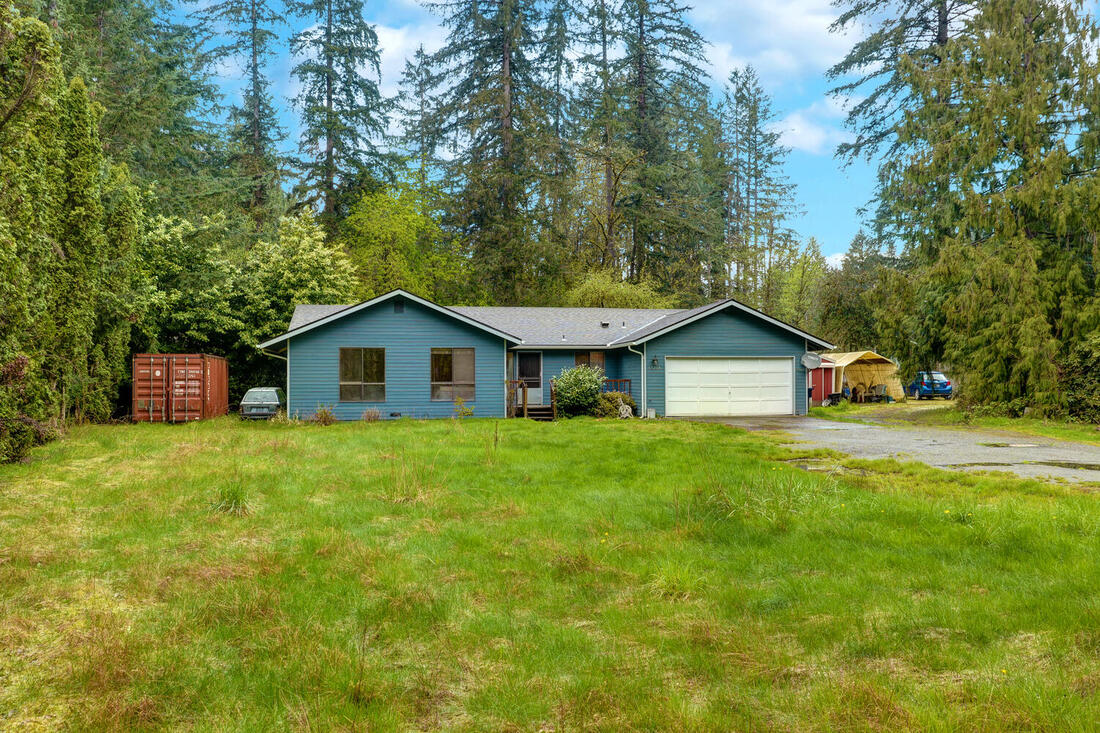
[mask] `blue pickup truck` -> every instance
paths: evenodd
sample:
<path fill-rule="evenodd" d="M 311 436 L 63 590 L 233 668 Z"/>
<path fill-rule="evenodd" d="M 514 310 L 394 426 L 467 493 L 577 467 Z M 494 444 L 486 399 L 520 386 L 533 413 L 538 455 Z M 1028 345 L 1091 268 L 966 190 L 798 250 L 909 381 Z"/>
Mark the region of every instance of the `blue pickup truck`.
<path fill-rule="evenodd" d="M 942 397 L 946 399 L 953 399 L 953 384 L 942 372 L 934 371 L 932 372 L 918 372 L 912 383 L 907 387 L 906 392 L 910 397 L 918 399 L 931 399 L 937 397 Z"/>

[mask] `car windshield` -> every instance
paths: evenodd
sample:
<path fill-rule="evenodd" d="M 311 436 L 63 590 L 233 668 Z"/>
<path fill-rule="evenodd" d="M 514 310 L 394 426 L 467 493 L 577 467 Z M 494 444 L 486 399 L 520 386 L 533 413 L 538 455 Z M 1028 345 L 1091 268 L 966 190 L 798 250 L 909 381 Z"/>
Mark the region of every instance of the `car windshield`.
<path fill-rule="evenodd" d="M 241 402 L 259 402 L 263 403 L 267 402 L 276 403 L 279 401 L 276 390 L 272 388 L 253 388 L 248 391 Z"/>
<path fill-rule="evenodd" d="M 947 381 L 947 379 L 943 373 L 937 372 L 932 373 L 932 377 L 934 381 Z"/>

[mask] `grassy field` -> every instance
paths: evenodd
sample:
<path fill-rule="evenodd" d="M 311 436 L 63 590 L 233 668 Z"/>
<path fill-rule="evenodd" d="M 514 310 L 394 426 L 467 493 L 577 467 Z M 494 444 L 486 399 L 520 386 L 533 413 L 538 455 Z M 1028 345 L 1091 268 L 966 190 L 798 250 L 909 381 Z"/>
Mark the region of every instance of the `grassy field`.
<path fill-rule="evenodd" d="M 815 417 L 840 421 L 854 421 L 861 422 L 869 420 L 888 423 L 982 429 L 1012 432 L 1035 437 L 1042 437 L 1100 445 L 1100 425 L 1057 420 L 1048 420 L 1024 417 L 1020 418 L 978 416 L 950 402 L 928 402 L 910 401 L 906 403 L 880 404 L 854 404 L 845 402 L 828 408 L 819 407 L 811 408 L 810 414 Z"/>
<path fill-rule="evenodd" d="M 720 426 L 672 422 L 408 421 L 330 426 L 247 424 L 227 419 L 184 426 L 104 426 L 75 429 L 63 440 L 35 451 L 29 463 L 0 467 L 0 728 L 263 730 L 279 729 L 698 730 L 1094 729 L 1100 722 L 1100 510 L 1096 495 L 1047 484 L 880 462 L 853 464 L 838 474 L 803 471 L 767 438 Z"/>

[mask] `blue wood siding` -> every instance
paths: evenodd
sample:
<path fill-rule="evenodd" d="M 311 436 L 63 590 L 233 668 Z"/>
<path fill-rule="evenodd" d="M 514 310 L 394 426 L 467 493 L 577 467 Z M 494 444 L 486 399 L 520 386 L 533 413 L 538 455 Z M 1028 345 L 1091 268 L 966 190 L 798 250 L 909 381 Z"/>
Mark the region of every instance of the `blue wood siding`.
<path fill-rule="evenodd" d="M 543 403 L 550 404 L 550 380 L 555 378 L 564 370 L 573 368 L 575 364 L 575 350 L 547 350 L 543 351 Z"/>
<path fill-rule="evenodd" d="M 806 351 L 804 339 L 749 315 L 729 308 L 680 328 L 646 343 L 647 406 L 655 409 L 658 415 L 665 415 L 664 362 L 665 356 L 700 357 L 714 356 L 747 357 L 795 357 L 794 403 L 796 414 L 805 414 L 807 407 L 807 370 L 800 364 L 800 358 Z"/>
<path fill-rule="evenodd" d="M 641 388 L 641 356 L 624 349 L 619 349 L 614 352 L 615 356 L 616 370 L 614 378 L 631 379 L 631 394 L 643 416 Z M 641 351 L 640 346 L 636 350 Z"/>
<path fill-rule="evenodd" d="M 405 417 L 426 418 L 454 416 L 454 403 L 430 400 L 430 353 L 432 348 L 475 348 L 476 399 L 468 403 L 474 410 L 475 417 L 503 417 L 505 413 L 505 362 L 506 344 L 504 340 L 406 299 L 403 313 L 394 313 L 394 301 L 390 300 L 289 339 L 288 413 L 293 416 L 309 417 L 321 406 L 331 406 L 339 420 L 359 420 L 366 409 L 377 408 L 385 419 L 395 412 Z M 385 348 L 386 402 L 340 402 L 338 385 L 339 369 L 339 349 L 345 347 Z"/>
<path fill-rule="evenodd" d="M 605 377 L 611 379 L 631 378 L 631 393 L 636 403 L 640 404 L 641 398 L 640 369 L 640 357 L 630 353 L 625 349 L 603 349 L 605 353 Z M 543 374 L 542 385 L 544 402 L 549 405 L 550 393 L 550 380 L 555 378 L 564 370 L 574 367 L 577 350 L 562 349 L 542 350 L 543 358 Z M 597 351 L 602 349 L 584 349 L 583 351 Z M 517 353 L 525 349 L 516 349 Z"/>

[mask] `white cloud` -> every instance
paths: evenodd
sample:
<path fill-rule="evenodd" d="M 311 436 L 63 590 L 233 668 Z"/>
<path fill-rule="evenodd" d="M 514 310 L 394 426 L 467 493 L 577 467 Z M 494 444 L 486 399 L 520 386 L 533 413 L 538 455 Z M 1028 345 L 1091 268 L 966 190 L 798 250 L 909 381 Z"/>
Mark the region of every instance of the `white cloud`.
<path fill-rule="evenodd" d="M 837 144 L 851 139 L 851 133 L 843 129 L 842 125 L 846 112 L 846 100 L 829 97 L 814 102 L 807 107 L 793 111 L 784 118 L 772 124 L 771 129 L 780 133 L 783 144 L 793 149 L 816 155 L 831 155 Z"/>
<path fill-rule="evenodd" d="M 840 252 L 825 256 L 825 261 L 827 266 L 834 269 L 839 269 L 843 264 L 843 262 L 846 257 L 846 252 Z"/>
<path fill-rule="evenodd" d="M 732 69 L 751 63 L 768 85 L 782 84 L 805 75 L 817 75 L 841 59 L 850 47 L 853 34 L 858 35 L 858 27 L 846 34 L 830 33 L 829 28 L 838 15 L 830 0 L 741 0 L 734 4 L 725 0 L 698 0 L 690 15 L 701 35 L 712 42 L 706 53 L 711 72 L 717 80 L 725 80 Z M 734 52 L 732 43 L 716 39 L 734 39 L 738 49 Z"/>
<path fill-rule="evenodd" d="M 381 75 L 380 90 L 384 96 L 392 96 L 397 93 L 400 80 L 407 59 L 412 58 L 418 46 L 423 45 L 429 54 L 442 47 L 445 37 L 445 30 L 436 23 L 429 21 L 421 24 L 397 26 L 390 26 L 379 24 L 375 27 L 381 52 L 380 67 Z"/>

